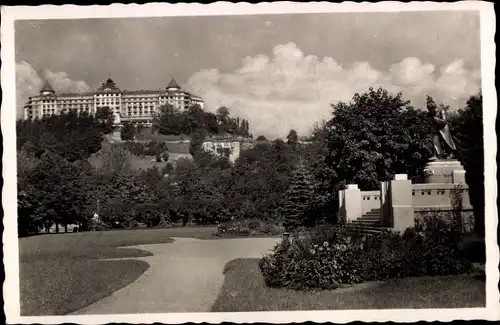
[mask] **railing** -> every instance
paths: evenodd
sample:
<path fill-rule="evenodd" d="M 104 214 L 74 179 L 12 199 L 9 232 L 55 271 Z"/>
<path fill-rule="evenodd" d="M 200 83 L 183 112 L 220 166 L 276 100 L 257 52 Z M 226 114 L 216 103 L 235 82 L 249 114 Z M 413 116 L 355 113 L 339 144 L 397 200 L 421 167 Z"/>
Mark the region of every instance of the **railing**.
<path fill-rule="evenodd" d="M 452 194 L 455 189 L 456 184 L 429 184 L 412 184 L 412 203 L 415 208 L 424 207 L 429 208 L 434 207 L 438 208 L 449 207 L 452 205 L 451 198 Z M 463 198 L 462 205 L 468 206 L 470 203 L 468 192 L 468 187 L 463 184 L 461 189 L 457 189 L 463 191 Z"/>
<path fill-rule="evenodd" d="M 372 210 L 376 209 L 380 209 L 381 202 L 380 201 L 380 191 L 361 191 L 361 195 L 362 213 L 363 215 Z"/>

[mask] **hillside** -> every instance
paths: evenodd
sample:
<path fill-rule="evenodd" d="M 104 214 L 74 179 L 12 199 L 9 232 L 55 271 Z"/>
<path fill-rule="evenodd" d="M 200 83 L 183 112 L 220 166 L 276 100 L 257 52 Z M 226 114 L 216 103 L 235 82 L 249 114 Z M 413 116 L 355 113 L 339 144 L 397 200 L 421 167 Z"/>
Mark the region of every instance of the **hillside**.
<path fill-rule="evenodd" d="M 155 156 L 148 156 L 140 157 L 131 153 L 128 158 L 131 169 L 136 170 L 146 170 L 150 168 L 156 167 L 160 170 L 166 166 L 169 162 L 175 165 L 178 159 L 182 158 L 186 158 L 191 159 L 192 157 L 189 151 L 189 143 L 177 143 L 173 142 L 167 144 L 169 155 L 168 161 L 164 162 L 157 162 Z M 100 154 L 101 150 L 88 158 L 89 163 L 96 168 L 100 168 L 102 166 L 102 162 Z M 107 143 L 103 143 L 103 147 L 108 144 Z"/>

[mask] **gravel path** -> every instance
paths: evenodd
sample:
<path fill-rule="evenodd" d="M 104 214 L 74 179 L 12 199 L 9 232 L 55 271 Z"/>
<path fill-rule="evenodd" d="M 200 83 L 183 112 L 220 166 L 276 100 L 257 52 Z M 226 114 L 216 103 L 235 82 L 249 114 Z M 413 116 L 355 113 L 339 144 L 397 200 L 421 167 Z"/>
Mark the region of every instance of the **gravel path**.
<path fill-rule="evenodd" d="M 209 312 L 218 295 L 224 280 L 223 270 L 226 263 L 236 258 L 259 258 L 274 246 L 280 239 L 276 238 L 254 238 L 207 240 L 202 240 L 187 238 L 173 238 L 175 243 L 133 246 L 130 248 L 138 248 L 155 254 L 149 257 L 133 258 L 145 261 L 150 265 L 149 269 L 134 282 L 109 296 L 80 310 L 73 313 L 73 315 L 104 314 L 163 313 L 172 312 Z"/>

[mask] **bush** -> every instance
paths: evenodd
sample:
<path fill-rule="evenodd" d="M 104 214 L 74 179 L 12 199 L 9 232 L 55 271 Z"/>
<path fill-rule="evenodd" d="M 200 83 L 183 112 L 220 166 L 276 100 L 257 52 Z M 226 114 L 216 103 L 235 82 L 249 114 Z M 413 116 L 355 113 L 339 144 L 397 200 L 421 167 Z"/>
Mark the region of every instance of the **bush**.
<path fill-rule="evenodd" d="M 359 244 L 355 245 L 351 243 L 347 237 L 342 241 L 332 244 L 327 241 L 318 244 L 313 238 L 308 236 L 301 238 L 295 234 L 291 244 L 277 245 L 271 255 L 263 258 L 259 263 L 267 285 L 273 287 L 285 287 L 298 290 L 318 288 L 319 289 L 335 289 L 344 284 L 358 283 L 363 281 L 363 262 L 361 258 L 364 248 Z"/>
<path fill-rule="evenodd" d="M 279 235 L 284 232 L 284 228 L 281 226 L 271 221 L 267 222 L 260 220 L 256 219 L 248 220 L 245 219 L 241 220 L 236 220 L 224 222 L 218 225 L 218 228 L 215 234 L 217 236 L 241 236 L 264 235 Z"/>
<path fill-rule="evenodd" d="M 385 280 L 391 278 L 464 274 L 471 271 L 472 265 L 458 249 L 462 238 L 458 227 L 440 222 L 437 218 L 429 218 L 425 220 L 424 225 L 409 229 L 402 234 L 388 231 L 372 234 L 348 227 L 319 227 L 302 234 L 297 233 L 293 234 L 291 242 L 277 245 L 272 253 L 262 259 L 259 264 L 266 283 L 269 287 L 284 287 L 297 290 L 312 289 L 334 289 L 342 286 L 366 281 Z"/>

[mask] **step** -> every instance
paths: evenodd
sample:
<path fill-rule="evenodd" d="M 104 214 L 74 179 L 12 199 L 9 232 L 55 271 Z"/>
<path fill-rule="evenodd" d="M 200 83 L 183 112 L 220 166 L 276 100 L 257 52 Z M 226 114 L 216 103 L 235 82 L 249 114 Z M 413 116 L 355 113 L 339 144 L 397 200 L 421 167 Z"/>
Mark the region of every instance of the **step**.
<path fill-rule="evenodd" d="M 357 221 L 372 222 L 378 222 L 381 220 L 378 218 L 362 218 L 364 217 L 356 219 L 353 221 Z"/>
<path fill-rule="evenodd" d="M 372 222 L 360 221 L 356 220 L 352 222 L 352 224 L 357 225 L 368 225 L 372 226 L 376 225 L 380 225 L 380 222 Z"/>
<path fill-rule="evenodd" d="M 353 225 L 363 228 L 371 228 L 381 226 L 378 224 L 371 224 L 357 223 Z"/>
<path fill-rule="evenodd" d="M 390 230 L 390 228 L 384 227 L 379 224 L 377 225 L 372 225 L 356 224 L 350 223 L 345 225 L 345 229 L 348 231 L 352 231 L 356 233 L 360 231 L 367 234 L 375 234 L 380 233 L 384 231 Z"/>
<path fill-rule="evenodd" d="M 361 217 L 357 219 L 363 219 L 376 220 L 380 220 L 380 216 L 374 216 L 364 215 Z"/>
<path fill-rule="evenodd" d="M 369 216 L 366 215 L 362 216 L 363 217 L 357 219 L 357 220 L 361 219 L 366 220 L 380 220 L 380 217 L 378 216 Z"/>

